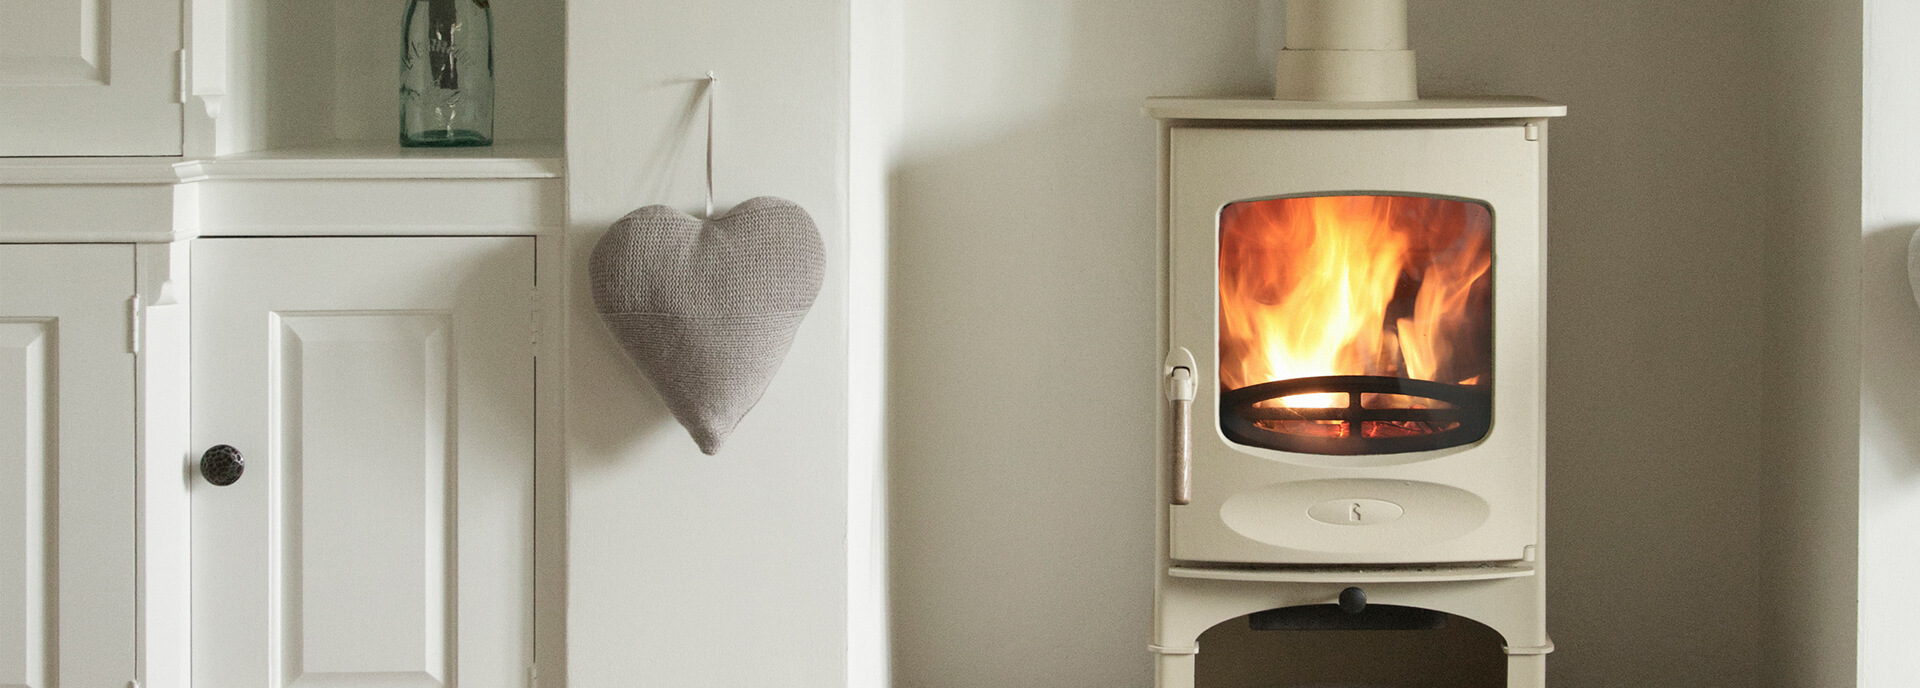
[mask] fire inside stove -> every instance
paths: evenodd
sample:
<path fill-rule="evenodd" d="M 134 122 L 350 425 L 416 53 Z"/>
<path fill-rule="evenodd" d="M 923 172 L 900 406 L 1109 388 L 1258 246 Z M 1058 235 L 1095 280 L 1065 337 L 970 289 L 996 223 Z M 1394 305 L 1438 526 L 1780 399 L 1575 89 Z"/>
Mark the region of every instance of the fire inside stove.
<path fill-rule="evenodd" d="M 1229 438 L 1242 444 L 1303 453 L 1356 455 L 1424 451 L 1472 443 L 1484 438 L 1491 422 L 1492 346 L 1492 216 L 1486 204 L 1458 199 L 1385 195 L 1340 195 L 1267 199 L 1228 204 L 1220 213 L 1219 295 L 1220 426 Z"/>

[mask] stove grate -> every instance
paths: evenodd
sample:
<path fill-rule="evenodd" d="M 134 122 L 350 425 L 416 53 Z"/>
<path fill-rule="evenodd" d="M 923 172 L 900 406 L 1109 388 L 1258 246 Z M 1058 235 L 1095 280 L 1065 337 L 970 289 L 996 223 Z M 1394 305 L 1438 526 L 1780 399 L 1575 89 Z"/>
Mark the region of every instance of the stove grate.
<path fill-rule="evenodd" d="M 1470 386 L 1386 376 L 1353 375 L 1300 378 L 1268 382 L 1225 391 L 1220 396 L 1221 428 L 1228 438 L 1238 443 L 1289 452 L 1337 455 L 1391 454 L 1433 450 L 1468 444 L 1484 438 L 1491 424 L 1491 396 L 1486 390 Z M 1302 395 L 1345 395 L 1347 404 L 1303 407 L 1283 406 L 1268 403 Z M 1376 408 L 1369 400 L 1386 399 L 1424 401 L 1423 406 Z"/>

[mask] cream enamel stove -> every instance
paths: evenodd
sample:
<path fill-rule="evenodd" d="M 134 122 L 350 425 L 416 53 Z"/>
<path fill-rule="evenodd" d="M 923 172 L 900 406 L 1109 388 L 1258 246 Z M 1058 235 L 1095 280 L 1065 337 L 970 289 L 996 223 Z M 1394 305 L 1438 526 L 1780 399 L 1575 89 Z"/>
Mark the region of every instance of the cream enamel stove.
<path fill-rule="evenodd" d="M 1527 98 L 1415 99 L 1412 51 L 1406 49 L 1405 0 L 1291 0 L 1275 100 L 1152 99 L 1146 111 L 1161 121 L 1167 428 L 1154 646 L 1161 688 L 1194 687 L 1196 642 L 1207 629 L 1243 616 L 1271 619 L 1340 603 L 1358 620 L 1370 605 L 1463 617 L 1498 632 L 1507 661 L 1506 686 L 1544 685 L 1544 467 L 1546 120 L 1565 114 L 1561 106 Z"/>

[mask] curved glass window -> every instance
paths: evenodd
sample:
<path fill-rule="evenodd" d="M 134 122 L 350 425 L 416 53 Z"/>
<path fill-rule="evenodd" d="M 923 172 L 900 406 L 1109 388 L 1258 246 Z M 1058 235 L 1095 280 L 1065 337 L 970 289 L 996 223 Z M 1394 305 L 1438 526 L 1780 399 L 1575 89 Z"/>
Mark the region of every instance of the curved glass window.
<path fill-rule="evenodd" d="M 1238 443 L 1292 452 L 1352 455 L 1424 451 L 1472 443 L 1485 437 L 1491 421 L 1492 357 L 1492 212 L 1484 203 L 1456 199 L 1397 195 L 1335 195 L 1252 200 L 1229 204 L 1220 212 L 1219 303 L 1220 420 L 1223 433 Z"/>

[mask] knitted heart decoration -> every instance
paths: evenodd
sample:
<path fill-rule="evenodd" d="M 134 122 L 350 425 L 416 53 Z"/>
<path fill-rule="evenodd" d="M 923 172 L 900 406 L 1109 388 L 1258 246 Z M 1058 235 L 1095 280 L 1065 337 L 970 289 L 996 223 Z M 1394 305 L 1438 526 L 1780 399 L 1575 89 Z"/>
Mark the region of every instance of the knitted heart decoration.
<path fill-rule="evenodd" d="M 802 206 L 779 198 L 759 197 L 744 202 L 719 217 L 705 221 L 661 204 L 640 208 L 614 223 L 592 251 L 590 265 L 594 302 L 599 313 L 628 356 L 642 370 L 705 454 L 716 454 L 729 434 L 762 396 L 789 349 L 799 325 L 815 299 L 824 279 L 824 247 L 816 225 Z"/>

